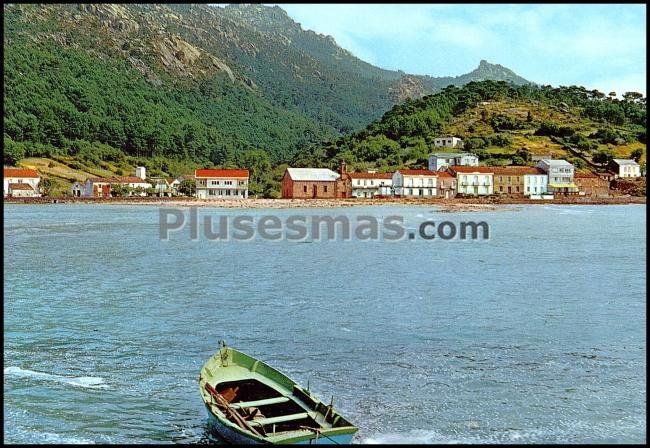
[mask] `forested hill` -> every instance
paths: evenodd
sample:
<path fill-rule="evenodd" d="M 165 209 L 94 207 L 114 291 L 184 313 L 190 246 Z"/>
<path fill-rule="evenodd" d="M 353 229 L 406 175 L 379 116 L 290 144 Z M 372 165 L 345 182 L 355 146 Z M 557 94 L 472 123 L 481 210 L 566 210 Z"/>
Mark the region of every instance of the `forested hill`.
<path fill-rule="evenodd" d="M 502 67 L 482 62 L 475 72 L 455 78 L 431 78 L 380 69 L 362 61 L 337 45 L 332 38 L 301 29 L 281 8 L 256 5 L 230 5 L 224 8 L 206 5 L 50 4 L 4 4 L 4 139 L 8 150 L 5 164 L 25 157 L 56 156 L 62 164 L 69 160 L 90 170 L 103 162 L 109 172 L 119 166 L 126 170 L 136 159 L 162 173 L 173 174 L 180 168 L 169 167 L 170 161 L 181 160 L 204 165 L 237 165 L 252 157 L 263 157 L 273 164 L 290 161 L 301 149 L 361 128 L 407 97 L 418 98 L 450 83 L 459 84 L 486 76 L 526 82 Z"/>
<path fill-rule="evenodd" d="M 490 165 L 509 164 L 531 164 L 532 155 L 549 155 L 568 159 L 579 167 L 603 168 L 608 161 L 615 157 L 632 157 L 644 163 L 646 147 L 646 98 L 637 92 L 625 92 L 619 100 L 615 92 L 605 93 L 576 86 L 554 88 L 550 86 L 513 85 L 502 81 L 470 82 L 461 88 L 449 86 L 441 92 L 395 106 L 363 130 L 331 141 L 318 150 L 303 154 L 296 164 L 303 165 L 327 164 L 340 159 L 346 160 L 351 167 L 362 169 L 376 168 L 384 172 L 403 167 L 422 167 L 427 165 L 427 157 L 433 150 L 434 137 L 448 135 L 459 136 L 465 141 L 465 149 L 478 154 L 482 162 Z"/>

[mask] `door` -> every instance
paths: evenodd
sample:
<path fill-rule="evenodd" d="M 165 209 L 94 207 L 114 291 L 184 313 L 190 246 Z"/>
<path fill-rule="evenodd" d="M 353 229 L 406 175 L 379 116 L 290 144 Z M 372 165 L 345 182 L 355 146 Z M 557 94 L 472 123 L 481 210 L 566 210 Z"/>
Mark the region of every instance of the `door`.
<path fill-rule="evenodd" d="M 313 185 L 313 191 L 312 196 L 313 198 L 317 198 L 317 185 Z"/>

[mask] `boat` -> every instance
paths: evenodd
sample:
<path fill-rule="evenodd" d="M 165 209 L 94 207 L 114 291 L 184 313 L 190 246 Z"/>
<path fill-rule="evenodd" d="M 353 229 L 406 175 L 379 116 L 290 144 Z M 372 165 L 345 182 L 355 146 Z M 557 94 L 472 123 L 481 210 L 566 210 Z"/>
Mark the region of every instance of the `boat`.
<path fill-rule="evenodd" d="M 220 342 L 220 349 L 202 367 L 199 378 L 200 393 L 208 413 L 209 425 L 219 438 L 230 443 L 243 444 L 349 444 L 358 429 L 339 413 L 333 406 L 333 397 L 330 404 L 325 404 L 313 395 L 309 390 L 302 387 L 282 373 L 257 359 Z"/>

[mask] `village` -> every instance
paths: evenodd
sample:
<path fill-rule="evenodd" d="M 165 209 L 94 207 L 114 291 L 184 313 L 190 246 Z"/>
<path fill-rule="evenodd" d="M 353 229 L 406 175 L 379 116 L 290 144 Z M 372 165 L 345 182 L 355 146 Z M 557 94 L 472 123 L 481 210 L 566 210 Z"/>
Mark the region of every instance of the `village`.
<path fill-rule="evenodd" d="M 417 169 L 400 169 L 393 172 L 348 172 L 345 162 L 340 162 L 338 173 L 327 168 L 286 168 L 281 181 L 281 198 L 286 199 L 380 199 L 403 198 L 438 199 L 471 198 L 523 198 L 531 200 L 547 200 L 575 197 L 608 198 L 625 191 L 626 181 L 633 182 L 642 176 L 640 165 L 632 159 L 613 159 L 602 172 L 576 168 L 568 161 L 547 156 L 533 156 L 534 166 L 481 166 L 477 156 L 468 152 L 436 152 L 429 155 L 428 166 Z M 249 170 L 244 167 L 236 169 L 197 168 L 194 173 L 173 178 L 163 177 L 147 177 L 146 167 L 138 166 L 133 176 L 89 177 L 83 182 L 74 182 L 68 196 L 75 199 L 92 198 L 96 199 L 154 197 L 190 197 L 202 200 L 244 200 L 249 198 Z M 3 196 L 9 199 L 44 197 L 39 186 L 41 177 L 36 169 L 4 167 Z M 435 138 L 435 148 L 457 150 L 462 148 L 462 140 L 456 136 Z"/>

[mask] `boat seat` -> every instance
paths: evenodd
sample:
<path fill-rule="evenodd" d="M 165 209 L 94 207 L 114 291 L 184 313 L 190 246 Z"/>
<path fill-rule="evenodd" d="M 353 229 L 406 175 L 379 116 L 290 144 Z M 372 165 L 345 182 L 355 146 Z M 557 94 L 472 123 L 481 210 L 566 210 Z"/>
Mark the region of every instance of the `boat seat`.
<path fill-rule="evenodd" d="M 290 401 L 289 397 L 282 396 L 278 397 L 253 401 L 232 403 L 231 402 L 230 406 L 235 409 L 239 409 L 251 407 L 257 407 L 274 404 L 283 403 Z"/>
<path fill-rule="evenodd" d="M 298 413 L 268 418 L 257 419 L 247 422 L 252 426 L 259 426 L 278 423 L 291 421 L 303 419 L 309 417 L 309 414 L 306 412 L 302 413 Z"/>

